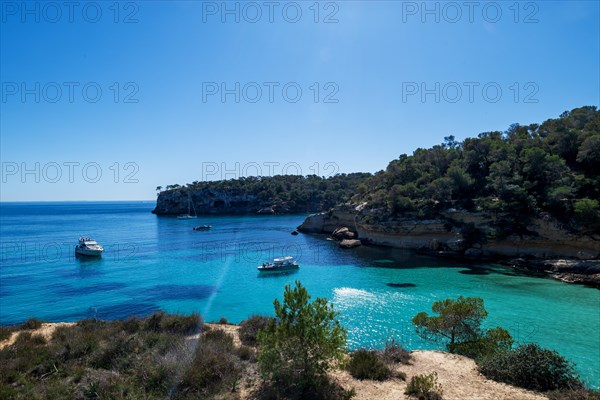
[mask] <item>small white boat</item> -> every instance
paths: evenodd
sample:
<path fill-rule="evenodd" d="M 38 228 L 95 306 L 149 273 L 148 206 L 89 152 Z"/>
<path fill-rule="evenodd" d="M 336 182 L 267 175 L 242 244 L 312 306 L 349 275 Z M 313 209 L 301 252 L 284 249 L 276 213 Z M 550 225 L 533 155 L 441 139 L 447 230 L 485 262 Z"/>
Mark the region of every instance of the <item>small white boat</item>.
<path fill-rule="evenodd" d="M 213 227 L 210 225 L 201 225 L 199 226 L 193 227 L 193 230 L 196 231 L 210 230 Z"/>
<path fill-rule="evenodd" d="M 75 248 L 76 254 L 88 256 L 100 256 L 105 249 L 94 240 L 88 237 L 79 237 L 79 244 Z"/>
<path fill-rule="evenodd" d="M 299 268 L 297 261 L 291 256 L 284 256 L 286 257 L 276 258 L 271 262 L 264 263 L 256 268 L 261 272 L 283 272 L 295 270 Z"/>

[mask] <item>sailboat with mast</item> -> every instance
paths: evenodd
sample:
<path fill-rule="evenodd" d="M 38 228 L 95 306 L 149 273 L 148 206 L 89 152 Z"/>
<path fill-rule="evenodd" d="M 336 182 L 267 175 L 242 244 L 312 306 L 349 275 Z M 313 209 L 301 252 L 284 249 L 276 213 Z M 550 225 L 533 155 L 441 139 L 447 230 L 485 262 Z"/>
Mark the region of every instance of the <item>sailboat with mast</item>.
<path fill-rule="evenodd" d="M 192 202 L 191 201 L 191 197 L 188 191 L 188 213 L 185 215 L 180 215 L 176 217 L 179 219 L 197 219 L 196 211 L 194 206 Z M 193 208 L 194 213 L 192 216 L 191 211 Z"/>

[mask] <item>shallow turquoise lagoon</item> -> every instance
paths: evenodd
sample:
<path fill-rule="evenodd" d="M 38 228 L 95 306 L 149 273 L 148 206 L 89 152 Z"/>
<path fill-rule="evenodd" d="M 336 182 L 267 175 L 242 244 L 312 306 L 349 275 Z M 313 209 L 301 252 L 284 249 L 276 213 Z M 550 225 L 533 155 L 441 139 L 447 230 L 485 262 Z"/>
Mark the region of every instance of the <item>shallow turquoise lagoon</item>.
<path fill-rule="evenodd" d="M 159 309 L 181 313 L 200 312 L 208 321 L 225 317 L 232 322 L 238 322 L 255 313 L 272 314 L 272 300 L 281 296 L 285 285 L 300 279 L 313 296 L 327 297 L 333 302 L 349 332 L 350 346 L 382 347 L 388 337 L 396 337 L 409 349 L 433 349 L 436 345 L 417 338 L 410 320 L 418 311 L 429 311 L 433 301 L 461 295 L 482 297 L 490 314 L 485 325 L 508 327 L 517 342 L 534 342 L 558 351 L 576 363 L 581 374 L 591 386 L 600 387 L 600 291 L 559 282 L 548 278 L 525 275 L 497 265 L 481 265 L 423 257 L 399 250 L 365 247 L 345 251 L 321 236 L 289 235 L 305 216 L 231 216 L 205 217 L 186 221 L 152 215 L 153 202 L 87 203 L 1 203 L 0 208 L 0 325 L 14 324 L 32 316 L 51 321 L 71 321 L 86 317 L 123 318 L 129 315 L 147 315 Z M 294 255 L 300 259 L 300 271 L 287 275 L 261 277 L 255 268 L 258 264 L 280 255 Z M 78 259 L 72 250 L 81 234 L 89 234 L 105 246 L 105 253 L 100 260 Z M 213 225 L 212 231 L 193 231 L 192 226 L 202 224 Z M 409 283 L 408 287 L 391 287 L 390 283 Z"/>

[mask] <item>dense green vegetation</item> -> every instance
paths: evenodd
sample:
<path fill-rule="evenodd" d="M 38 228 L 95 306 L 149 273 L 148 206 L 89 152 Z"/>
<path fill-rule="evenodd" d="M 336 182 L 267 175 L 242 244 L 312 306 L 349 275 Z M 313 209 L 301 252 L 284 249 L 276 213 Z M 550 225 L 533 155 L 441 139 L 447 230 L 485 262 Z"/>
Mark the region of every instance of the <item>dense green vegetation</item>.
<path fill-rule="evenodd" d="M 519 125 L 514 123 L 504 132 L 495 131 L 482 133 L 476 138 L 470 138 L 458 143 L 453 136 L 446 137 L 444 143 L 428 149 L 417 149 L 411 156 L 404 154 L 390 163 L 385 171 L 379 172 L 359 186 L 360 193 L 354 200 L 369 201 L 369 208 L 378 210 L 368 217 L 367 222 L 374 222 L 408 213 L 423 217 L 430 217 L 450 208 L 489 212 L 498 218 L 498 236 L 509 232 L 526 233 L 526 224 L 530 218 L 545 213 L 555 218 L 570 229 L 587 233 L 600 231 L 600 206 L 597 200 L 600 195 L 600 112 L 593 105 L 563 113 L 560 118 L 547 120 L 541 124 Z"/>
<path fill-rule="evenodd" d="M 346 368 L 354 378 L 361 380 L 367 379 L 383 381 L 391 377 L 392 373 L 391 369 L 386 364 L 383 360 L 379 352 L 374 350 L 360 349 L 351 354 L 350 360 L 347 365 Z"/>
<path fill-rule="evenodd" d="M 544 349 L 535 344 L 526 344 L 513 349 L 498 352 L 486 358 L 479 363 L 479 370 L 487 377 L 494 380 L 533 390 L 544 391 L 563 389 L 579 389 L 583 386 L 576 374 L 573 365 L 555 351 Z"/>
<path fill-rule="evenodd" d="M 327 178 L 314 175 L 305 176 L 293 175 L 280 175 L 269 177 L 244 177 L 237 179 L 201 182 L 197 181 L 183 186 L 177 185 L 168 185 L 163 192 L 162 187 L 156 188 L 163 193 L 174 191 L 203 190 L 220 191 L 225 192 L 232 196 L 243 194 L 256 195 L 259 201 L 270 203 L 287 202 L 291 211 L 326 210 L 341 202 L 348 201 L 358 190 L 358 185 L 366 180 L 372 174 L 364 173 L 353 173 L 351 174 L 338 174 Z"/>

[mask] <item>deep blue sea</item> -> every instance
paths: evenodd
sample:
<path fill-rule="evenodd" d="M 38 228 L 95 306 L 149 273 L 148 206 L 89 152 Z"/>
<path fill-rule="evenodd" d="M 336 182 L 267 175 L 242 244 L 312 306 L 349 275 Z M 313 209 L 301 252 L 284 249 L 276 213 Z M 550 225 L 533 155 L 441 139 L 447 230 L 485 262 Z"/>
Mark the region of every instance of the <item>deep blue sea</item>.
<path fill-rule="evenodd" d="M 482 297 L 489 314 L 486 325 L 490 327 L 499 325 L 509 329 L 517 342 L 534 342 L 557 351 L 576 363 L 578 370 L 589 385 L 600 388 L 600 290 L 562 283 L 549 278 L 525 275 L 497 265 L 481 265 L 431 258 L 393 249 L 365 247 L 345 251 L 323 236 L 291 235 L 291 231 L 302 222 L 304 215 L 282 216 L 235 216 L 201 217 L 193 221 L 152 215 L 153 202 L 65 202 L 61 203 L 0 203 L 0 325 L 19 323 L 32 316 L 49 321 L 72 321 L 87 317 L 110 319 L 147 315 L 159 309 L 182 313 L 200 312 L 208 322 L 225 316 L 230 322 L 239 322 L 253 314 L 273 314 L 273 298 L 282 298 L 284 285 L 300 280 L 314 297 L 325 297 L 332 301 L 349 333 L 350 347 L 382 347 L 387 338 L 395 337 L 410 349 L 441 348 L 418 338 L 410 319 L 420 311 L 431 311 L 432 302 L 461 295 Z M 284 254 L 299 258 L 301 268 L 293 274 L 263 277 L 258 274 L 256 265 Z M 106 248 L 101 259 L 75 258 L 74 248 L 80 235 L 90 235 Z M 191 227 L 202 224 L 213 225 L 211 231 L 193 231 Z M 389 287 L 388 283 L 410 283 L 412 287 Z"/>

